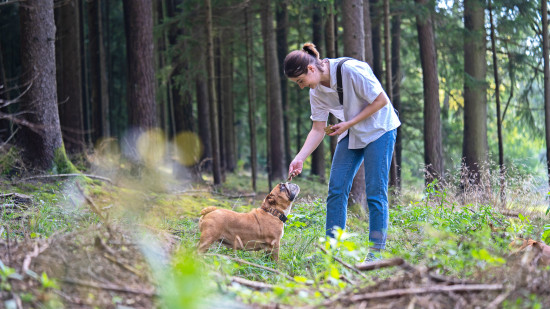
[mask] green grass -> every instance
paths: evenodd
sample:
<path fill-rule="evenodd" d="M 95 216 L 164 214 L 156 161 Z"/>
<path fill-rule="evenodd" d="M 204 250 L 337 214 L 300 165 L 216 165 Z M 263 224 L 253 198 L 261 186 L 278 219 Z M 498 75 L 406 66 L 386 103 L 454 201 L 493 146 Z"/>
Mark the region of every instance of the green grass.
<path fill-rule="evenodd" d="M 367 273 L 367 279 L 360 278 L 331 258 L 335 254 L 349 264 L 361 262 L 368 252 L 368 216 L 357 207 L 349 208 L 346 233 L 342 232 L 338 241 L 324 239 L 326 208 L 326 185 L 300 178 L 294 180 L 302 189 L 286 224 L 278 263 L 272 260 L 269 253 L 235 251 L 215 244 L 208 252 L 235 257 L 278 270 L 296 279 L 288 280 L 283 276 L 252 266 L 211 255 L 196 256 L 196 248 L 200 235 L 198 229 L 199 212 L 203 207 L 214 206 L 245 212 L 254 207 L 259 207 L 265 193 L 260 193 L 254 198 L 248 196 L 251 187 L 249 178 L 228 174 L 226 183 L 215 193 L 209 193 L 205 187 L 198 187 L 186 193 L 173 194 L 156 190 L 149 192 L 145 183 L 134 182 L 131 187 L 122 188 L 88 184 L 86 192 L 100 208 L 109 207 L 110 220 L 131 228 L 137 224 L 167 231 L 178 238 L 172 253 L 163 259 L 148 258 L 161 294 L 159 302 L 167 306 L 212 306 L 233 301 L 258 304 L 280 303 L 292 306 L 319 304 L 328 297 L 345 291 L 352 286 L 339 276 L 355 279 L 361 286 L 372 284 L 376 279 L 392 276 L 392 270 L 381 270 Z M 516 219 L 502 215 L 499 208 L 487 203 L 460 204 L 450 191 L 432 186 L 423 192 L 410 190 L 404 195 L 390 203 L 390 224 L 384 257 L 403 256 L 409 263 L 419 264 L 438 269 L 441 273 L 466 279 L 492 267 L 500 267 L 509 253 L 508 244 L 517 237 L 541 239 L 548 217 L 542 213 L 525 212 Z M 83 229 L 100 221 L 82 200 L 72 181 L 29 185 L 5 188 L 5 192 L 18 192 L 33 195 L 33 204 L 23 211 L 13 212 L 2 210 L 0 214 L 4 226 L 8 226 L 12 237 L 50 237 L 53 233 Z M 275 289 L 268 291 L 254 291 L 236 284 L 229 284 L 231 275 L 275 285 Z M 163 248 L 163 241 L 153 241 L 150 249 L 143 249 L 143 254 L 154 256 Z M 520 305 L 508 303 L 507 308 L 522 308 L 526 304 L 537 304 L 538 298 L 527 298 Z M 175 291 L 183 290 L 191 291 L 180 298 L 174 296 Z M 267 186 L 267 180 L 261 179 L 258 186 Z M 314 285 L 314 289 L 305 288 L 304 282 Z M 318 246 L 326 247 L 328 254 L 322 253 Z"/>

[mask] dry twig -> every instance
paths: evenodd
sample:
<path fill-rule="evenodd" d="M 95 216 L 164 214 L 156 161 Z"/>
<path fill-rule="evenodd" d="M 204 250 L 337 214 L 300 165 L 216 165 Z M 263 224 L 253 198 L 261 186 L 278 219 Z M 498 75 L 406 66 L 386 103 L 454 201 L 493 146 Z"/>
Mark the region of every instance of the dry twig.
<path fill-rule="evenodd" d="M 218 254 L 206 254 L 212 256 L 216 256 L 226 258 L 242 264 L 245 264 L 250 265 L 257 268 L 263 269 L 268 271 L 273 272 L 285 277 L 287 279 L 295 282 L 294 278 L 278 270 L 268 267 L 257 264 L 243 260 L 238 258 L 234 258 L 226 255 Z"/>
<path fill-rule="evenodd" d="M 253 281 L 239 277 L 232 276 L 231 279 L 232 282 L 235 282 L 248 287 L 259 290 L 268 289 L 273 289 L 274 287 L 273 285 L 261 282 Z"/>
<path fill-rule="evenodd" d="M 389 259 L 386 259 L 377 261 L 361 263 L 355 265 L 356 268 L 362 271 L 368 271 L 383 268 L 402 265 L 405 261 L 401 258 L 393 258 Z"/>
<path fill-rule="evenodd" d="M 49 178 L 54 178 L 73 177 L 77 177 L 82 176 L 94 179 L 102 180 L 111 184 L 113 184 L 112 180 L 108 178 L 100 176 L 87 174 L 71 173 L 73 174 L 66 174 L 46 175 L 39 175 L 26 178 L 19 180 L 22 181 L 20 182 L 34 179 Z"/>
<path fill-rule="evenodd" d="M 378 292 L 368 293 L 360 295 L 355 295 L 348 299 L 353 302 L 357 302 L 371 299 L 382 298 L 394 297 L 399 296 L 421 294 L 429 293 L 446 292 L 456 292 L 479 291 L 502 290 L 504 286 L 501 284 L 474 284 L 470 285 L 434 285 L 426 287 L 403 289 L 398 289 Z"/>
<path fill-rule="evenodd" d="M 151 290 L 145 290 L 139 289 L 127 288 L 112 284 L 108 283 L 100 284 L 92 282 L 83 281 L 75 279 L 69 278 L 63 278 L 59 280 L 65 283 L 77 285 L 96 289 L 107 290 L 118 292 L 137 294 L 149 296 L 156 296 L 155 292 Z"/>
<path fill-rule="evenodd" d="M 37 243 L 34 244 L 34 248 L 33 251 L 25 256 L 22 267 L 22 274 L 26 274 L 29 269 L 32 259 L 37 257 L 40 253 L 44 252 L 49 246 L 49 242 L 44 242 L 44 244 L 43 245 L 39 247 Z"/>
<path fill-rule="evenodd" d="M 347 263 L 343 261 L 339 258 L 335 256 L 333 256 L 334 261 L 335 260 L 345 267 L 357 273 L 366 279 L 367 277 L 367 276 L 363 274 L 360 270 Z M 323 247 L 318 244 L 317 243 L 317 247 L 324 253 L 327 254 L 327 252 Z"/>

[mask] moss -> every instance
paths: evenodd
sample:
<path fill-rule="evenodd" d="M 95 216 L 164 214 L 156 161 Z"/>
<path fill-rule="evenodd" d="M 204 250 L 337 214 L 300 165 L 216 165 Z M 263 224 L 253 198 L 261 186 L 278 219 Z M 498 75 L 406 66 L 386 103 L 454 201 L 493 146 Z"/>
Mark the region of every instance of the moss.
<path fill-rule="evenodd" d="M 63 145 L 54 151 L 54 165 L 52 169 L 53 172 L 57 174 L 81 173 L 79 171 L 72 163 L 68 158 L 65 149 Z"/>

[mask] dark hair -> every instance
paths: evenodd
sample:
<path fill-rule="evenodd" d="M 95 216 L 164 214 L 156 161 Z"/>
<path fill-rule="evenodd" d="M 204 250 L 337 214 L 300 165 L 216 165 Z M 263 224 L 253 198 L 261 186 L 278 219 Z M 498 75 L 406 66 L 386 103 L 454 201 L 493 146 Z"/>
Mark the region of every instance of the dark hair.
<path fill-rule="evenodd" d="M 322 62 L 319 56 L 319 53 L 315 47 L 315 45 L 311 43 L 305 43 L 301 50 L 297 50 L 293 51 L 286 56 L 284 62 L 284 71 L 285 75 L 289 78 L 294 78 L 299 76 L 307 72 L 307 68 L 309 64 L 314 63 L 319 70 L 323 71 L 322 66 Z"/>

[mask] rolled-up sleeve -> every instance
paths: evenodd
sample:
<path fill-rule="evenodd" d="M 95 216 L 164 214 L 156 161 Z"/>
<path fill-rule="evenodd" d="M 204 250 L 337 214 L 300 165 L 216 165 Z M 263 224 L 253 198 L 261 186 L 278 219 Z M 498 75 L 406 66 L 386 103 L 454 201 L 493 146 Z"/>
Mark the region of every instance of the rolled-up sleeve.
<path fill-rule="evenodd" d="M 319 99 L 315 96 L 310 94 L 311 118 L 312 121 L 322 121 L 326 122 L 328 119 L 329 114 L 329 110 L 323 107 Z"/>

